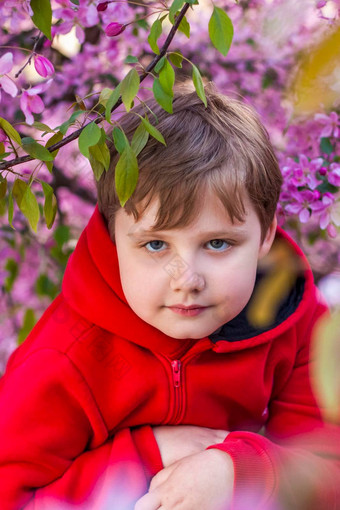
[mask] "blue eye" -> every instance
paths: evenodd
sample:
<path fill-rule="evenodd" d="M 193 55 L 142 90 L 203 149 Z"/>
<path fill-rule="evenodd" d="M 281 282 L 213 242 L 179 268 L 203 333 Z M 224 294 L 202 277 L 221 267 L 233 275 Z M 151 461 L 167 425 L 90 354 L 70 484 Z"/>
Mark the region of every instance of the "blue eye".
<path fill-rule="evenodd" d="M 212 250 L 217 251 L 223 251 L 227 249 L 227 248 L 231 245 L 222 239 L 213 239 L 207 243 L 207 246 L 211 248 Z"/>
<path fill-rule="evenodd" d="M 144 245 L 147 250 L 154 253 L 154 252 L 158 252 L 163 251 L 165 247 L 165 243 L 162 241 L 158 240 L 154 240 L 149 242 Z"/>

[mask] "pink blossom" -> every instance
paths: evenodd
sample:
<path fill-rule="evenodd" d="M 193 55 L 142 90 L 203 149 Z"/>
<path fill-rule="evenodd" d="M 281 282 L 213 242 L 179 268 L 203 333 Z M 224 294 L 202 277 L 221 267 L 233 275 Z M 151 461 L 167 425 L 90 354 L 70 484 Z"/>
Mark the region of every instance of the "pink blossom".
<path fill-rule="evenodd" d="M 30 94 L 30 90 L 26 91 L 23 91 L 22 95 L 20 99 L 20 106 L 25 116 L 26 123 L 30 125 L 34 124 L 34 118 L 32 113 L 42 113 L 44 109 L 44 104 L 42 100 L 38 95 L 34 95 Z"/>
<path fill-rule="evenodd" d="M 330 167 L 330 171 L 328 174 L 328 179 L 329 183 L 333 185 L 333 186 L 340 187 L 340 164 L 338 163 L 331 163 Z"/>
<path fill-rule="evenodd" d="M 334 196 L 330 193 L 326 191 L 323 196 L 321 201 L 316 202 L 310 206 L 313 211 L 320 214 L 319 223 L 321 229 L 327 229 L 328 234 L 332 237 L 335 229 L 340 226 L 340 203 L 336 201 Z"/>
<path fill-rule="evenodd" d="M 1 88 L 8 94 L 14 97 L 17 95 L 18 90 L 15 84 L 7 75 L 13 68 L 13 56 L 11 52 L 8 52 L 0 58 L 0 101 L 1 99 Z"/>
<path fill-rule="evenodd" d="M 102 12 L 106 10 L 108 6 L 108 2 L 102 2 L 97 5 L 97 10 L 98 12 Z"/>
<path fill-rule="evenodd" d="M 334 136 L 336 139 L 339 135 L 339 129 L 340 125 L 339 118 L 337 113 L 333 111 L 328 115 L 319 113 L 314 116 L 315 120 L 319 121 L 324 127 L 323 128 L 320 134 L 320 138 Z"/>
<path fill-rule="evenodd" d="M 51 79 L 46 82 L 40 84 L 30 89 L 23 91 L 20 100 L 20 106 L 25 116 L 26 123 L 30 125 L 34 124 L 34 118 L 32 113 L 42 113 L 44 109 L 44 104 L 42 100 L 38 94 L 44 92 L 51 84 L 52 80 Z"/>
<path fill-rule="evenodd" d="M 287 181 L 289 187 L 289 183 L 293 184 L 295 187 L 308 186 L 310 190 L 315 190 L 322 181 L 317 178 L 317 173 L 322 166 L 323 162 L 323 158 L 315 158 L 311 160 L 304 154 L 300 154 L 298 163 L 291 158 L 287 158 L 286 163 L 289 163 L 283 167 L 283 174 Z"/>
<path fill-rule="evenodd" d="M 295 202 L 289 204 L 285 206 L 285 211 L 291 214 L 298 215 L 299 219 L 301 223 L 306 223 L 310 219 L 311 213 L 311 204 L 315 202 L 319 195 L 312 191 L 308 190 L 303 190 L 299 192 L 292 192 L 291 197 Z"/>
<path fill-rule="evenodd" d="M 105 28 L 105 32 L 108 37 L 113 37 L 118 35 L 124 31 L 126 27 L 126 26 L 116 22 L 112 22 Z"/>
<path fill-rule="evenodd" d="M 84 27 L 91 27 L 96 25 L 99 21 L 98 12 L 95 5 L 92 4 L 88 5 L 88 0 L 79 0 L 79 6 L 76 7 L 74 4 L 66 4 L 66 2 L 59 2 L 63 7 L 54 11 L 54 16 L 62 19 L 63 23 L 55 27 L 54 33 L 58 33 L 67 34 L 75 25 L 76 29 L 76 35 L 81 45 L 85 40 Z"/>
<path fill-rule="evenodd" d="M 4 132 L 2 128 L 0 128 L 0 143 L 5 142 L 7 140 L 7 136 L 5 132 Z"/>
<path fill-rule="evenodd" d="M 45 57 L 40 55 L 36 55 L 34 59 L 34 65 L 36 70 L 38 74 L 45 78 L 55 73 L 54 67 L 50 60 Z"/>

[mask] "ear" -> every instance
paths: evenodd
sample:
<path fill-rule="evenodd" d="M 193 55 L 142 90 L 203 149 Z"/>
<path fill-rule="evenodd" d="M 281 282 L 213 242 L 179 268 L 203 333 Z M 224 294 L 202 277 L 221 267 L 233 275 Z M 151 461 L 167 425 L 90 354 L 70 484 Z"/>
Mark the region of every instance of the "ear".
<path fill-rule="evenodd" d="M 260 247 L 259 252 L 259 259 L 265 257 L 263 256 L 267 255 L 271 247 L 275 237 L 277 225 L 277 219 L 275 215 L 267 231 L 264 239 Z"/>

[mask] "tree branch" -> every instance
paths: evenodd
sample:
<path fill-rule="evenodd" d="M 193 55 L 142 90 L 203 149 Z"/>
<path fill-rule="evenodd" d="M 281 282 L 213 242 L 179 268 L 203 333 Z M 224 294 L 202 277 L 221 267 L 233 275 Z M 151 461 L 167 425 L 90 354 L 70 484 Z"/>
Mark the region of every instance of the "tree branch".
<path fill-rule="evenodd" d="M 182 20 L 190 6 L 190 3 L 185 3 L 169 33 L 160 51 L 160 54 L 155 57 L 140 76 L 140 83 L 144 80 L 155 67 L 157 64 L 166 53 Z M 86 124 L 59 142 L 49 147 L 48 149 L 51 153 L 61 148 L 79 137 L 82 131 L 89 124 Z M 4 170 L 23 163 L 37 159 L 28 155 L 20 157 L 8 161 L 0 163 L 0 170 Z M 99 116 L 91 122 L 99 123 L 103 120 L 103 116 Z M 120 98 L 113 108 L 112 111 L 116 110 L 122 103 Z"/>

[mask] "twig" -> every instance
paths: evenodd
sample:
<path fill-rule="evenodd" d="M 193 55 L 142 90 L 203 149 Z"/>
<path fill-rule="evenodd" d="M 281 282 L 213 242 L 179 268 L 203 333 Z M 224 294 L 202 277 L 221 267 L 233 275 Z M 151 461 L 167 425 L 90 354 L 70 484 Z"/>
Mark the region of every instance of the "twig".
<path fill-rule="evenodd" d="M 24 65 L 19 70 L 15 75 L 15 78 L 18 78 L 19 76 L 23 71 L 26 67 L 28 65 L 30 65 L 32 59 L 35 54 L 40 38 L 41 34 L 41 32 L 39 32 L 38 36 L 35 37 L 35 42 L 31 53 L 28 59 Z"/>
<path fill-rule="evenodd" d="M 140 84 L 146 78 L 156 65 L 166 53 L 169 46 L 172 41 L 177 30 L 182 20 L 190 6 L 190 4 L 186 3 L 181 10 L 164 43 L 159 53 L 150 63 L 147 67 L 144 73 L 140 75 Z M 49 147 L 48 148 L 49 152 L 53 152 L 61 148 L 79 137 L 82 132 L 88 124 L 86 124 L 59 142 Z M 34 160 L 36 158 L 26 155 L 6 162 L 0 163 L 0 170 L 15 166 L 19 164 Z M 119 99 L 113 108 L 112 111 L 116 110 L 122 103 L 122 99 Z M 100 116 L 90 122 L 100 123 L 104 118 Z"/>

